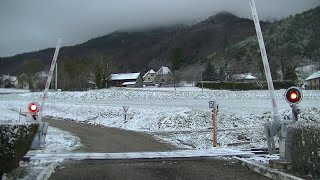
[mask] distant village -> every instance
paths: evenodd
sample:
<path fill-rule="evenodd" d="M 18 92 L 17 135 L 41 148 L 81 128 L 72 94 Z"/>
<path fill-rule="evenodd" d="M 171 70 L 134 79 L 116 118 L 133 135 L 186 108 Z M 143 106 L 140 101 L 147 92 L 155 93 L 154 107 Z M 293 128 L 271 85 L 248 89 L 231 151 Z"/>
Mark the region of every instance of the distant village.
<path fill-rule="evenodd" d="M 140 88 L 148 86 L 161 87 L 172 87 L 173 85 L 172 78 L 172 74 L 170 68 L 165 66 L 163 66 L 156 71 L 151 69 L 144 74 L 138 72 L 136 73 L 125 73 L 111 74 L 110 76 L 109 87 L 127 87 Z M 18 77 L 9 75 L 0 75 L 0 88 L 9 88 L 30 89 L 30 86 L 28 82 L 25 74 L 23 74 Z M 313 73 L 304 80 L 301 87 L 307 90 L 320 90 L 320 71 L 318 71 Z M 249 73 L 247 74 L 237 74 L 233 75 L 234 81 L 243 82 L 253 82 L 258 81 L 256 77 Z M 39 81 L 43 83 L 43 88 L 45 82 L 47 78 L 47 74 L 44 72 L 40 72 L 35 75 L 35 81 Z M 90 79 L 88 83 L 91 84 L 92 89 L 96 88 L 95 86 L 94 79 Z"/>

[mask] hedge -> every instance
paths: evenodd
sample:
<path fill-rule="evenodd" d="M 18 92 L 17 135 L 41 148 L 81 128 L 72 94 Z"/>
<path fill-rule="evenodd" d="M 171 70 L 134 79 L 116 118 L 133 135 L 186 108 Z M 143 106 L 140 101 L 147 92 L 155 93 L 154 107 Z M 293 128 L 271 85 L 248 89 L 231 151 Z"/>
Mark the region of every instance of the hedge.
<path fill-rule="evenodd" d="M 34 123 L 5 123 L 0 125 L 0 180 L 2 175 L 19 166 L 19 163 L 22 157 L 27 153 L 31 146 L 31 144 L 36 133 L 38 128 L 38 124 Z"/>
<path fill-rule="evenodd" d="M 214 89 L 233 90 L 257 90 L 264 89 L 264 90 L 268 89 L 267 83 L 265 82 L 260 81 L 250 82 L 230 82 L 222 81 L 224 82 L 207 81 L 203 81 L 203 87 L 205 88 Z M 293 81 L 273 81 L 274 89 L 286 89 L 292 86 L 295 86 L 295 82 Z M 198 82 L 196 86 L 198 87 L 202 87 L 202 83 L 200 82 Z"/>
<path fill-rule="evenodd" d="M 300 122 L 301 123 L 296 123 L 288 126 L 287 137 L 287 143 L 285 144 L 290 144 L 291 154 L 290 154 L 292 161 L 292 168 L 293 172 L 297 172 L 297 173 L 305 175 L 311 175 L 315 178 L 320 178 L 320 123 L 308 123 L 308 124 Z"/>

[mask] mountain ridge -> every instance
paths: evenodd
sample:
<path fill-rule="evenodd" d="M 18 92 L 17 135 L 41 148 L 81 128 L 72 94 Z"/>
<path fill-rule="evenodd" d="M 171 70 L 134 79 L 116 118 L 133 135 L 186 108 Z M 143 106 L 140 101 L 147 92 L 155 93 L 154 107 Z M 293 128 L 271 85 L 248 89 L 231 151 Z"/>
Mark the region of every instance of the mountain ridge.
<path fill-rule="evenodd" d="M 101 54 L 108 57 L 120 67 L 119 71 L 125 72 L 136 71 L 146 71 L 149 67 L 158 68 L 160 64 L 169 66 L 173 48 L 181 48 L 186 59 L 186 64 L 192 64 L 200 59 L 204 59 L 211 53 L 220 49 L 225 48 L 227 44 L 239 42 L 247 37 L 254 35 L 255 32 L 252 20 L 241 18 L 227 12 L 222 12 L 210 17 L 205 20 L 193 25 L 180 25 L 145 30 L 125 31 L 116 31 L 107 35 L 89 40 L 84 43 L 61 48 L 58 62 L 62 62 L 66 59 L 71 59 L 74 63 L 81 59 L 88 58 L 94 54 Z M 17 55 L 0 59 L 0 74 L 15 74 L 19 73 L 19 69 L 23 63 L 32 59 L 39 59 L 46 64 L 50 64 L 54 50 L 52 47 L 46 49 Z M 262 23 L 262 28 L 266 27 L 267 23 Z"/>

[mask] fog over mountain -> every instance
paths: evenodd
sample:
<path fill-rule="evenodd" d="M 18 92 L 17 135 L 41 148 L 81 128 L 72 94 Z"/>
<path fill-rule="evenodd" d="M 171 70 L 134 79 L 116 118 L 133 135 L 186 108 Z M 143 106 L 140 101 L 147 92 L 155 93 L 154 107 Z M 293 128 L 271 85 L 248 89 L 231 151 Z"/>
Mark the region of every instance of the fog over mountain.
<path fill-rule="evenodd" d="M 249 0 L 199 0 L 195 1 L 177 0 L 107 0 L 109 1 L 99 0 L 82 1 L 76 0 L 56 0 L 52 1 L 34 0 L 23 1 L 13 0 L 2 0 L 0 3 L 0 57 L 6 57 L 21 53 L 40 50 L 49 47 L 54 47 L 59 36 L 63 36 L 63 46 L 68 46 L 81 43 L 93 38 L 108 34 L 116 30 L 127 29 L 134 29 L 159 25 L 178 23 L 188 23 L 197 22 L 217 13 L 221 11 L 228 11 L 241 17 L 251 18 L 251 13 L 249 5 Z M 320 5 L 320 0 L 256 0 L 256 3 L 260 19 L 279 19 L 302 12 Z"/>

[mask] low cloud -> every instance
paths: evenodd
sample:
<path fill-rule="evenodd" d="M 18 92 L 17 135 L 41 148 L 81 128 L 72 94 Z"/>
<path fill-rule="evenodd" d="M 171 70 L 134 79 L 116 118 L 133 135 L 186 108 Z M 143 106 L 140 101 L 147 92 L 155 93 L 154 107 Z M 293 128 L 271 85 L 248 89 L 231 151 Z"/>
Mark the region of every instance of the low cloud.
<path fill-rule="evenodd" d="M 193 22 L 202 20 L 221 11 L 228 11 L 242 17 L 251 18 L 251 13 L 249 5 L 249 0 L 151 0 L 94 0 L 87 1 L 71 0 L 53 0 L 49 1 L 37 0 L 20 1 L 18 0 L 4 0 L 0 2 L 0 57 L 11 56 L 20 53 L 39 50 L 49 47 L 54 47 L 59 36 L 63 35 L 63 45 L 66 46 L 78 44 L 86 41 L 92 38 L 108 34 L 116 30 L 167 24 L 167 23 L 186 22 Z M 256 0 L 256 4 L 260 19 L 278 19 L 310 9 L 320 5 L 319 0 Z"/>

